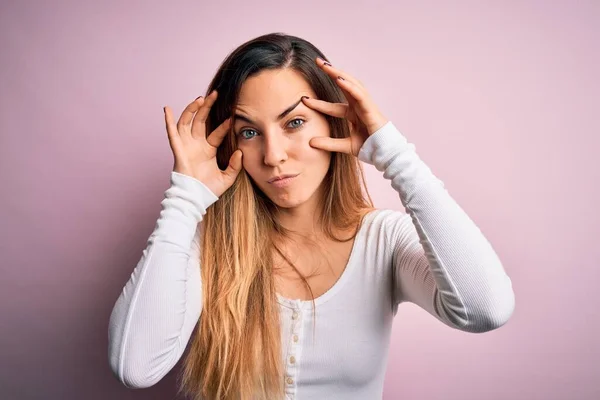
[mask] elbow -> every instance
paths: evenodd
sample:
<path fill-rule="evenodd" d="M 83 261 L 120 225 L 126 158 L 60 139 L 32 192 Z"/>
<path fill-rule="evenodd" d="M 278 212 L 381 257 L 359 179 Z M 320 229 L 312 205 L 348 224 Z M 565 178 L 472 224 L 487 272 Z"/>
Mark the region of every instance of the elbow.
<path fill-rule="evenodd" d="M 508 294 L 506 301 L 502 302 L 500 306 L 496 308 L 495 313 L 495 317 L 492 322 L 494 323 L 494 329 L 499 328 L 507 323 L 512 316 L 514 312 L 515 306 L 515 298 L 514 293 L 511 289 L 509 296 Z"/>
<path fill-rule="evenodd" d="M 155 385 L 158 381 L 154 382 L 142 377 L 135 377 L 129 376 L 125 377 L 125 376 L 118 380 L 126 387 L 132 389 L 143 389 L 151 387 Z"/>
<path fill-rule="evenodd" d="M 181 355 L 176 348 L 174 351 L 165 350 L 161 355 L 154 355 L 153 353 L 142 348 L 145 346 L 130 348 L 123 352 L 119 351 L 119 346 L 114 343 L 113 345 L 109 345 L 109 366 L 114 376 L 126 387 L 132 389 L 142 389 L 151 387 L 155 385 L 165 377 L 173 367 Z"/>
<path fill-rule="evenodd" d="M 153 366 L 148 356 L 147 351 L 136 348 L 127 348 L 123 338 L 125 335 L 121 329 L 116 329 L 123 324 L 115 324 L 111 316 L 108 345 L 108 363 L 113 376 L 126 387 L 132 389 L 141 389 L 150 387 L 156 384 L 162 377 Z"/>
<path fill-rule="evenodd" d="M 119 367 L 111 362 L 110 365 L 113 374 L 121 384 L 130 389 L 141 389 L 148 388 L 156 384 L 160 379 L 151 379 L 147 374 L 127 372 L 122 371 L 128 371 L 128 369 L 119 370 Z"/>
<path fill-rule="evenodd" d="M 515 298 L 514 293 L 511 289 L 500 298 L 493 301 L 488 302 L 487 306 L 475 308 L 472 313 L 472 316 L 469 320 L 470 322 L 459 328 L 464 331 L 474 333 L 483 333 L 492 331 L 498 329 L 506 324 L 513 315 L 515 307 Z"/>
<path fill-rule="evenodd" d="M 477 319 L 476 322 L 471 325 L 468 331 L 474 333 L 484 333 L 492 331 L 498 329 L 506 324 L 509 320 L 512 315 L 513 309 L 511 308 L 503 308 L 501 309 L 496 309 L 495 312 L 485 316 Z"/>
<path fill-rule="evenodd" d="M 447 325 L 458 330 L 471 333 L 483 333 L 495 330 L 505 325 L 509 320 L 514 312 L 515 306 L 515 295 L 510 284 L 503 290 L 494 292 L 489 292 L 483 296 L 479 296 L 471 297 L 467 300 L 463 299 L 456 302 L 439 300 L 439 309 L 435 311 L 439 319 Z"/>
<path fill-rule="evenodd" d="M 109 346 L 109 365 L 113 375 L 116 379 L 126 387 L 130 389 L 141 389 L 148 388 L 156 384 L 163 377 L 154 375 L 136 365 L 132 365 L 117 354 L 119 353 Z"/>

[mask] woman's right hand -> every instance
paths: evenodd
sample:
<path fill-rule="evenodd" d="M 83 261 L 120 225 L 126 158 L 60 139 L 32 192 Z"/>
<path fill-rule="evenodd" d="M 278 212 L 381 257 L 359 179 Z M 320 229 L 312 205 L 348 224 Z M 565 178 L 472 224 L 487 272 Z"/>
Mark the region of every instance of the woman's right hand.
<path fill-rule="evenodd" d="M 242 152 L 238 149 L 232 154 L 227 169 L 223 171 L 218 167 L 216 157 L 217 149 L 229 131 L 230 125 L 230 117 L 222 123 L 206 138 L 206 120 L 218 94 L 214 89 L 206 98 L 200 97 L 186 107 L 175 125 L 170 107 L 164 107 L 166 125 L 170 146 L 174 155 L 174 166 L 173 171 L 193 177 L 200 181 L 219 197 L 233 184 L 242 167 Z"/>

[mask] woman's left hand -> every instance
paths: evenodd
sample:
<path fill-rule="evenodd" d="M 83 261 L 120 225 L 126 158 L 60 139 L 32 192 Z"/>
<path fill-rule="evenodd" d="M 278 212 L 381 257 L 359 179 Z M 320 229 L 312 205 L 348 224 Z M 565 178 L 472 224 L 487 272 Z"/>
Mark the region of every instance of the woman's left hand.
<path fill-rule="evenodd" d="M 347 138 L 315 137 L 309 142 L 312 147 L 328 151 L 341 152 L 358 156 L 361 147 L 368 137 L 388 122 L 378 109 L 362 84 L 358 80 L 346 73 L 332 66 L 317 56 L 316 62 L 331 78 L 335 80 L 344 93 L 349 103 L 332 103 L 325 101 L 306 97 L 302 98 L 303 103 L 314 110 L 339 118 L 345 118 L 349 123 L 351 136 Z"/>

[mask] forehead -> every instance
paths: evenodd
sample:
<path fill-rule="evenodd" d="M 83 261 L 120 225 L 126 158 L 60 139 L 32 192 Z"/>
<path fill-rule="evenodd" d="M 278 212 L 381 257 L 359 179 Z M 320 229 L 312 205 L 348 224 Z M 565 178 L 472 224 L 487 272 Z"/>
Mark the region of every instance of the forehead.
<path fill-rule="evenodd" d="M 316 97 L 313 90 L 303 76 L 297 71 L 287 68 L 288 69 L 266 70 L 246 80 L 243 84 L 240 91 L 236 108 L 237 111 L 259 116 L 268 116 L 278 114 L 286 107 L 290 105 L 295 101 L 299 100 L 302 95 L 307 95 L 311 97 Z"/>

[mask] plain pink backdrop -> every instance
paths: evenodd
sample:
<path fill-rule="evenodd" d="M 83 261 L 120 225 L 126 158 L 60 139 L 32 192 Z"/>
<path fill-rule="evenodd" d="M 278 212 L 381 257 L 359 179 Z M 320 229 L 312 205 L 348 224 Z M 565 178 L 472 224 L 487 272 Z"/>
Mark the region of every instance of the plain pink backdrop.
<path fill-rule="evenodd" d="M 488 399 L 559 400 L 600 399 L 598 283 L 600 279 L 599 167 L 600 99 L 600 1 L 472 1 L 436 2 L 318 1 L 126 2 L 2 1 L 0 12 L 0 183 L 0 244 L 2 274 L 0 293 L 0 395 L 1 399 L 174 399 L 178 366 L 155 387 L 138 391 L 128 390 L 113 377 L 108 365 L 107 344 L 109 314 L 154 228 L 173 162 L 164 126 L 162 107 L 169 104 L 178 115 L 186 103 L 203 94 L 219 63 L 234 47 L 261 34 L 279 31 L 304 37 L 319 47 L 335 65 L 361 79 L 386 116 L 394 122 L 494 246 L 513 282 L 517 305 L 511 320 L 498 330 L 478 335 L 452 330 L 411 304 L 402 306 L 396 318 L 384 394 L 385 399 L 463 400 Z M 378 208 L 403 209 L 398 197 L 381 173 L 367 165 L 369 189 Z"/>

